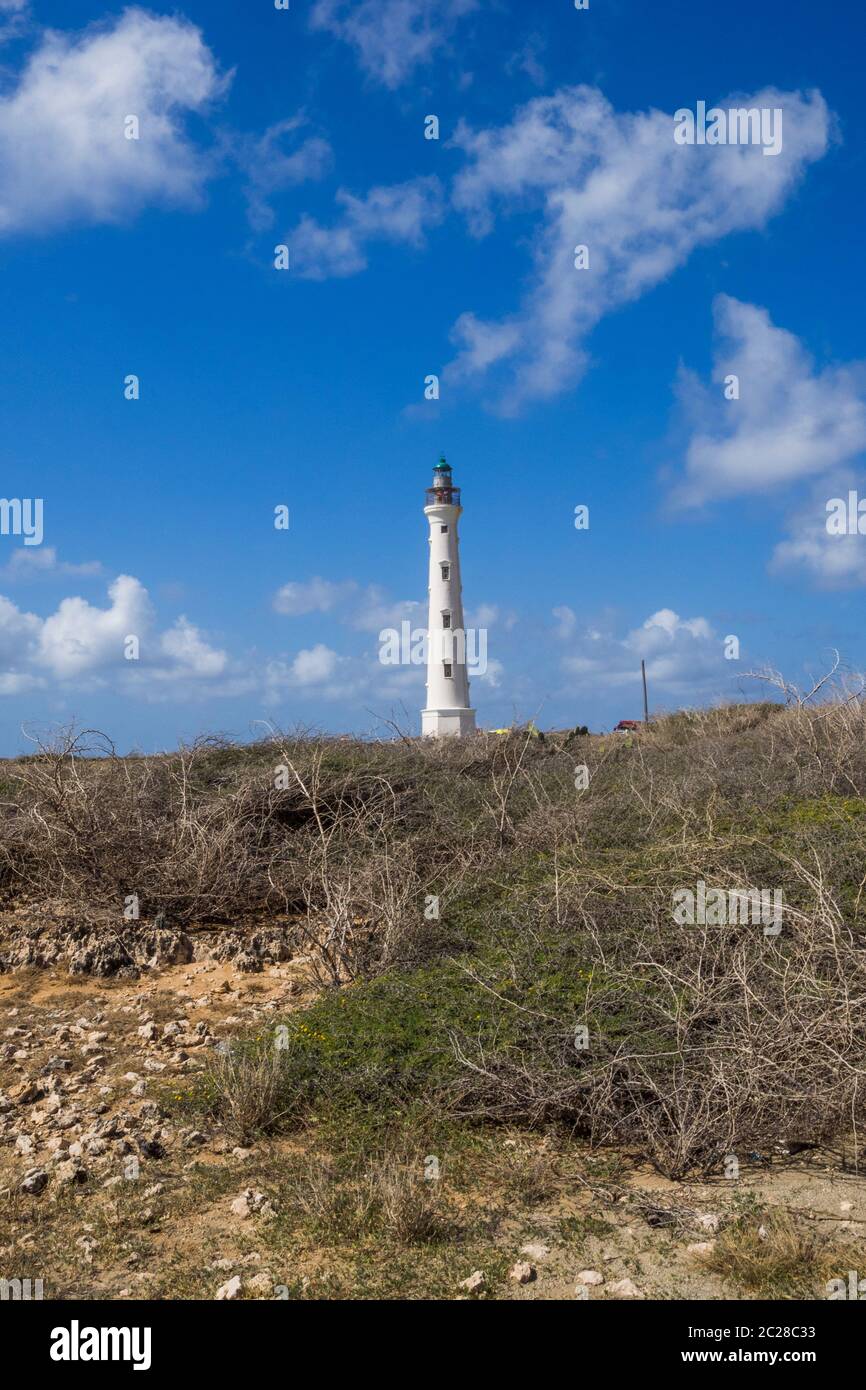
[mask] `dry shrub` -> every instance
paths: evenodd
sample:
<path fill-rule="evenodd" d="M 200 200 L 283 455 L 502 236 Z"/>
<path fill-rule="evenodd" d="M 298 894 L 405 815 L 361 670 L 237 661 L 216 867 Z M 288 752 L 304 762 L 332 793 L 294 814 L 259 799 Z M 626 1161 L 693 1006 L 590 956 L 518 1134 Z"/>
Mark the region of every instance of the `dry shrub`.
<path fill-rule="evenodd" d="M 142 916 L 164 912 L 174 924 L 205 917 L 217 921 L 231 917 L 245 892 L 253 904 L 264 902 L 267 884 L 263 855 L 269 841 L 272 815 L 271 798 L 258 782 L 248 781 L 221 795 L 208 785 L 207 766 L 222 745 L 206 738 L 170 757 L 120 758 L 102 735 L 67 731 L 40 745 L 38 754 L 11 767 L 17 790 L 16 814 L 3 822 L 0 849 L 11 888 L 25 897 L 58 899 L 86 916 L 95 909 L 113 908 L 120 919 L 126 896 L 139 894 Z"/>
<path fill-rule="evenodd" d="M 382 1221 L 385 1230 L 399 1243 L 405 1245 L 427 1244 L 443 1239 L 452 1227 L 449 1205 L 442 1191 L 441 1180 L 429 1180 L 420 1176 L 424 1169 L 418 1159 L 411 1165 L 404 1161 L 391 1160 L 380 1163 L 376 1180 L 381 1201 Z"/>
<path fill-rule="evenodd" d="M 519 1142 L 507 1148 L 504 1175 L 504 1185 L 507 1198 L 520 1206 L 533 1206 L 549 1200 L 559 1191 L 561 1185 L 556 1155 L 545 1147 L 526 1148 Z"/>
<path fill-rule="evenodd" d="M 341 743 L 313 738 L 277 738 L 245 750 L 206 738 L 167 757 L 120 758 L 102 735 L 67 730 L 41 743 L 35 756 L 8 764 L 8 779 L 15 788 L 15 800 L 0 809 L 0 880 L 8 901 L 52 901 L 95 923 L 109 911 L 120 920 L 126 898 L 139 897 L 141 918 L 169 925 L 250 921 L 279 912 L 292 916 L 321 982 L 332 985 L 377 972 L 430 948 L 424 913 L 426 894 L 453 895 L 479 856 L 471 826 L 463 837 L 441 835 L 436 808 L 444 819 L 453 789 L 449 764 L 422 748 Z"/>
<path fill-rule="evenodd" d="M 506 1049 L 479 1051 L 471 1037 L 455 1037 L 454 1047 L 463 1071 L 457 1098 L 462 1111 L 487 1120 L 541 1124 L 551 1120 L 565 1121 L 600 1145 L 616 1142 L 637 1146 L 666 1173 L 677 1176 L 695 1167 L 718 1172 L 730 1153 L 745 1165 L 754 1150 L 771 1153 L 788 1141 L 822 1143 L 861 1122 L 866 1085 L 866 1016 L 860 1003 L 866 993 L 866 954 L 825 886 L 816 880 L 810 905 L 786 910 L 781 936 L 764 936 L 761 925 L 676 927 L 670 919 L 670 894 L 624 891 L 602 899 L 593 894 L 571 909 L 564 889 L 560 904 L 562 918 L 510 943 L 507 962 L 477 976 L 480 984 L 504 998 L 505 981 L 515 981 L 517 1036 Z M 563 999 L 556 992 L 562 970 L 583 985 Z M 586 1051 L 575 1046 L 575 1025 L 589 1029 Z M 539 982 L 548 978 L 552 960 L 558 970 L 546 994 Z M 581 968 L 568 964 L 578 942 Z M 815 875 L 798 865 L 807 880 Z"/>
<path fill-rule="evenodd" d="M 752 1297 L 770 1299 L 808 1299 L 828 1297 L 828 1284 L 835 1279 L 847 1279 L 848 1269 L 863 1269 L 866 1252 L 863 1245 L 808 1224 L 807 1218 L 780 1210 L 751 1213 L 726 1227 L 700 1261 L 706 1269 L 719 1275 L 740 1291 Z"/>
<path fill-rule="evenodd" d="M 286 1073 L 281 1054 L 274 1046 L 243 1046 L 235 1044 L 214 1052 L 207 1068 L 205 1087 L 210 1096 L 212 1109 L 230 1135 L 242 1143 L 247 1143 L 278 1128 L 292 1111 L 294 1098 L 287 1089 Z"/>
<path fill-rule="evenodd" d="M 319 1236 L 336 1241 L 356 1241 L 368 1235 L 385 1234 L 401 1245 L 422 1245 L 444 1239 L 451 1228 L 450 1208 L 439 1181 L 425 1180 L 422 1158 L 411 1160 L 402 1155 L 388 1155 L 379 1159 L 372 1159 L 364 1168 L 349 1174 L 341 1174 L 327 1161 L 306 1160 L 284 1189 L 284 1200 L 290 1209 L 297 1211 Z"/>

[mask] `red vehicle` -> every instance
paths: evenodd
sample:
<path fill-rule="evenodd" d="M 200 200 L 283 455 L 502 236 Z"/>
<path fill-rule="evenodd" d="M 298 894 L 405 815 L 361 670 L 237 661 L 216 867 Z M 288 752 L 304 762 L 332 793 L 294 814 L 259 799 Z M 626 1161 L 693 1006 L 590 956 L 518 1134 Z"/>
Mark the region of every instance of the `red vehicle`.
<path fill-rule="evenodd" d="M 640 721 L 626 719 L 620 721 L 615 727 L 614 732 L 630 733 L 638 731 L 642 728 Z"/>

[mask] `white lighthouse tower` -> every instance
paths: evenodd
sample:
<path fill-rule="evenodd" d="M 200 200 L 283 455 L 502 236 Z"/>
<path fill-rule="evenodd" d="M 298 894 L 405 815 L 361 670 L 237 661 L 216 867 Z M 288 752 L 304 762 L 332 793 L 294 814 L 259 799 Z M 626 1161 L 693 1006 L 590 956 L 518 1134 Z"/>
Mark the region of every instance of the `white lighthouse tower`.
<path fill-rule="evenodd" d="M 458 522 L 461 515 L 460 489 L 453 487 L 451 469 L 443 457 L 435 468 L 431 487 L 426 490 L 425 514 L 429 523 L 429 598 L 426 705 L 422 712 L 422 735 L 427 736 L 467 735 L 475 732 L 475 712 L 470 706 L 459 555 Z"/>

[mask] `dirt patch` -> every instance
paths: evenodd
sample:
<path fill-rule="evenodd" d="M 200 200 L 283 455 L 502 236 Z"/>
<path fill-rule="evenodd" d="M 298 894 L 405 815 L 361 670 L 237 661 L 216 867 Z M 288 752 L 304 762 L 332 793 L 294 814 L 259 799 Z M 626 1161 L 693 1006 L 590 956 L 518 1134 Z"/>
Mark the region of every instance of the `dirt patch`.
<path fill-rule="evenodd" d="M 762 1228 L 772 1245 L 786 1221 L 786 1251 L 794 1238 L 821 1252 L 810 1297 L 819 1297 L 828 1271 L 866 1268 L 866 1183 L 844 1169 L 845 1155 L 817 1151 L 753 1166 L 733 1181 L 672 1182 L 628 1155 L 593 1153 L 560 1137 L 495 1130 L 474 1135 L 468 1153 L 443 1151 L 441 1182 L 455 1220 L 448 1239 L 408 1247 L 384 1227 L 359 1227 L 348 1238 L 340 1226 L 347 1188 L 338 1169 L 321 1205 L 334 1229 L 312 1220 L 301 1188 L 320 1173 L 323 1161 L 314 1118 L 302 1132 L 240 1148 L 217 1126 L 199 1118 L 179 1119 L 165 1096 L 180 1096 L 207 1064 L 209 1051 L 236 1034 L 261 1036 L 311 992 L 302 961 L 272 964 L 252 976 L 224 960 L 203 957 L 110 979 L 28 967 L 0 977 L 0 1275 L 43 1279 L 47 1296 L 121 1299 L 130 1297 L 213 1298 L 228 1284 L 224 1298 L 484 1297 L 551 1300 L 580 1298 L 717 1299 L 759 1296 L 736 1280 L 761 1277 Z M 477 1293 L 466 1292 L 462 1282 L 479 1270 L 486 1277 Z M 737 1260 L 739 1232 L 758 1254 Z M 525 1284 L 509 1276 L 520 1262 L 533 1271 Z M 780 1278 L 767 1245 L 767 1279 Z"/>

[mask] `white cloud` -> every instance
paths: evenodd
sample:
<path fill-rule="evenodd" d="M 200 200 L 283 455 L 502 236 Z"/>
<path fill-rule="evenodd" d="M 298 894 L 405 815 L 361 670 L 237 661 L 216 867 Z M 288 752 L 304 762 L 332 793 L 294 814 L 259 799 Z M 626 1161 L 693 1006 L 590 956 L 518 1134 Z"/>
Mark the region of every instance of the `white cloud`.
<path fill-rule="evenodd" d="M 398 666 L 382 666 L 376 654 L 341 655 L 322 642 L 309 649 L 300 650 L 293 658 L 285 657 L 270 660 L 265 666 L 263 678 L 263 700 L 269 706 L 283 705 L 293 697 L 351 703 L 357 711 L 364 709 L 373 714 L 387 714 L 391 702 L 409 699 L 415 707 L 423 700 L 424 668 L 416 665 Z"/>
<path fill-rule="evenodd" d="M 11 694 L 16 682 L 33 680 L 32 662 L 38 641 L 40 621 L 36 615 L 22 612 L 6 597 L 0 595 L 0 676 Z"/>
<path fill-rule="evenodd" d="M 0 571 L 0 575 L 9 581 L 19 581 L 26 582 L 32 579 L 53 575 L 76 576 L 83 577 L 101 575 L 102 567 L 98 561 L 75 564 L 60 561 L 55 548 L 43 545 L 34 547 L 24 546 L 15 549 L 9 561 Z"/>
<path fill-rule="evenodd" d="M 816 487 L 809 501 L 796 510 L 788 522 L 790 535 L 775 547 L 769 568 L 775 574 L 788 574 L 800 578 L 806 575 L 822 588 L 848 588 L 866 584 L 866 536 L 859 534 L 831 535 L 827 529 L 827 503 L 838 498 L 847 504 L 849 491 L 854 491 L 860 499 L 866 496 L 865 484 L 847 470 L 826 479 L 823 487 Z"/>
<path fill-rule="evenodd" d="M 830 537 L 826 532 L 824 515 L 803 519 L 795 535 L 779 543 L 774 550 L 770 568 L 775 573 L 788 572 L 811 577 L 821 586 L 830 588 L 847 587 L 866 583 L 866 543 L 863 536 Z"/>
<path fill-rule="evenodd" d="M 436 176 L 420 176 L 401 184 L 375 187 L 362 199 L 340 189 L 335 198 L 343 209 L 342 221 L 327 228 L 308 216 L 304 216 L 288 239 L 294 272 L 302 278 L 319 279 L 351 276 L 367 267 L 366 245 L 373 240 L 407 244 L 417 249 L 423 247 L 425 230 L 441 222 L 444 212 L 442 187 Z"/>
<path fill-rule="evenodd" d="M 282 586 L 274 596 L 273 607 L 277 612 L 290 616 L 301 616 L 315 612 L 330 612 L 358 590 L 354 581 L 331 582 L 317 576 L 306 582 L 290 582 Z"/>
<path fill-rule="evenodd" d="M 322 643 L 318 643 L 313 648 L 300 651 L 292 662 L 290 674 L 293 683 L 304 686 L 327 683 L 332 677 L 339 661 L 337 653 Z"/>
<path fill-rule="evenodd" d="M 557 621 L 556 636 L 563 641 L 569 640 L 577 630 L 577 617 L 573 610 L 566 604 L 553 608 L 552 615 Z"/>
<path fill-rule="evenodd" d="M 29 17 L 29 5 L 28 0 L 0 0 L 0 45 L 9 42 L 20 35 L 26 29 Z"/>
<path fill-rule="evenodd" d="M 58 678 L 77 676 L 122 660 L 124 638 L 130 634 L 141 637 L 153 624 L 153 610 L 146 590 L 136 578 L 120 575 L 109 587 L 110 608 L 96 608 L 80 597 L 63 598 L 56 612 L 41 624 L 35 660 L 37 664 L 48 668 Z"/>
<path fill-rule="evenodd" d="M 788 535 L 776 545 L 770 563 L 770 572 L 808 578 L 826 588 L 866 584 L 866 538 L 859 535 L 830 535 L 827 531 L 827 501 L 857 490 L 858 479 L 854 469 L 866 451 L 866 363 L 833 364 L 818 368 L 796 335 L 774 325 L 765 309 L 721 295 L 714 302 L 716 341 L 711 387 L 704 385 L 696 375 L 682 369 L 678 383 L 680 421 L 687 431 L 684 477 L 673 487 L 672 500 L 682 506 L 699 506 L 716 499 L 763 494 L 788 499 Z M 739 399 L 725 399 L 725 381 L 733 375 L 739 382 Z"/>
<path fill-rule="evenodd" d="M 483 673 L 472 675 L 472 683 L 480 682 L 492 689 L 500 689 L 505 668 L 502 662 L 495 658 L 487 658 L 486 667 Z"/>
<path fill-rule="evenodd" d="M 333 613 L 337 620 L 359 631 L 377 633 L 384 627 L 397 627 L 406 618 L 416 624 L 426 621 L 426 605 L 414 600 L 394 600 L 379 585 L 368 585 L 362 589 L 355 580 L 329 581 L 317 576 L 308 581 L 293 581 L 281 587 L 274 596 L 273 607 L 279 613 L 293 617 L 317 613 Z"/>
<path fill-rule="evenodd" d="M 553 396 L 574 381 L 586 367 L 586 337 L 604 315 L 635 299 L 667 278 L 697 248 L 737 231 L 762 227 L 782 206 L 808 164 L 825 154 L 831 121 L 821 93 L 783 93 L 770 89 L 736 101 L 736 105 L 782 107 L 784 114 L 784 147 L 778 156 L 766 159 L 759 145 L 692 146 L 675 144 L 673 116 L 665 112 L 617 113 L 597 89 L 579 85 L 530 101 L 504 126 L 475 132 L 462 122 L 452 140 L 470 161 L 454 182 L 454 203 L 464 212 L 475 235 L 488 235 L 499 212 L 540 210 L 542 221 L 533 245 L 534 273 L 530 290 L 513 316 L 488 324 L 469 311 L 459 318 L 453 331 L 459 350 L 446 375 L 452 380 L 477 380 L 497 365 L 507 373 L 498 405 L 510 414 L 527 401 Z M 589 246 L 590 269 L 575 270 L 574 253 L 577 245 Z"/>
<path fill-rule="evenodd" d="M 215 677 L 224 673 L 228 660 L 227 654 L 210 646 L 197 628 L 184 616 L 180 616 L 175 623 L 160 639 L 160 651 L 172 663 L 170 673 L 172 677 L 178 674 L 186 674 L 198 677 Z"/>
<path fill-rule="evenodd" d="M 476 9 L 478 0 L 315 0 L 309 23 L 313 29 L 326 31 L 352 45 L 365 72 L 390 89 L 398 88 L 421 64 L 428 62 L 447 40 L 459 19 Z"/>
<path fill-rule="evenodd" d="M 415 600 L 392 600 L 379 586 L 371 585 L 365 589 L 354 606 L 350 618 L 351 624 L 356 630 L 378 633 L 385 628 L 399 628 L 402 622 L 408 620 L 414 627 L 427 625 L 427 605 Z"/>
<path fill-rule="evenodd" d="M 0 233 L 47 229 L 73 221 L 108 223 L 123 221 L 149 203 L 198 204 L 213 162 L 189 137 L 183 124 L 186 113 L 199 113 L 223 93 L 229 79 L 222 76 L 198 29 L 183 18 L 158 16 L 133 7 L 114 20 L 75 34 L 47 31 L 12 89 L 0 99 Z M 140 139 L 124 138 L 124 121 L 129 114 L 139 117 Z"/>
<path fill-rule="evenodd" d="M 481 320 L 470 310 L 458 316 L 452 331 L 452 340 L 461 345 L 461 354 L 457 362 L 449 368 L 448 374 L 459 379 L 462 374 L 482 374 L 502 360 L 511 356 L 521 344 L 522 329 L 519 322 L 488 323 Z"/>
<path fill-rule="evenodd" d="M 369 659 L 341 655 L 324 643 L 317 643 L 313 647 L 300 650 L 291 658 L 284 657 L 272 659 L 266 663 L 263 678 L 265 704 L 273 705 L 280 703 L 288 696 L 313 697 L 329 700 L 355 699 L 372 685 L 373 670 Z"/>
<path fill-rule="evenodd" d="M 247 173 L 246 190 L 249 222 L 256 231 L 271 227 L 275 213 L 269 203 L 273 195 L 307 181 L 321 178 L 328 170 L 332 161 L 332 150 L 328 141 L 320 136 L 310 135 L 300 138 L 307 125 L 306 117 L 301 113 L 270 126 L 261 137 L 244 139 L 239 143 L 238 160 Z"/>
<path fill-rule="evenodd" d="M 519 50 L 514 53 L 505 65 L 505 72 L 511 77 L 515 71 L 523 71 L 535 85 L 540 88 L 545 86 L 547 82 L 547 74 L 540 57 L 545 48 L 545 41 L 541 35 L 533 33 L 526 41 Z"/>
<path fill-rule="evenodd" d="M 700 505 L 708 500 L 769 491 L 840 468 L 866 449 L 866 371 L 863 364 L 829 366 L 819 371 L 795 335 L 774 325 L 765 309 L 720 294 L 713 303 L 717 339 L 712 389 L 705 388 L 693 374 L 682 371 L 678 389 L 682 411 L 692 430 L 686 453 L 686 477 L 673 495 L 682 505 Z M 725 400 L 723 382 L 732 373 L 739 379 L 739 400 Z"/>
<path fill-rule="evenodd" d="M 0 695 L 47 685 L 54 681 L 90 686 L 103 683 L 112 674 L 121 687 L 147 695 L 149 685 L 208 680 L 229 674 L 227 654 L 212 647 L 197 628 L 182 616 L 162 634 L 156 630 L 156 615 L 146 588 L 135 577 L 120 575 L 108 586 L 108 607 L 101 608 L 78 596 L 64 598 L 53 613 L 44 619 L 21 610 L 5 596 L 0 596 Z M 129 636 L 139 639 L 139 660 L 127 660 L 124 647 Z"/>
<path fill-rule="evenodd" d="M 724 658 L 723 642 L 704 617 L 684 619 L 671 609 L 661 609 L 647 618 L 641 627 L 632 630 L 622 639 L 593 627 L 581 633 L 572 651 L 563 658 L 562 665 L 583 689 L 600 683 L 617 687 L 632 687 L 637 699 L 641 681 L 640 662 L 645 659 L 650 691 L 688 697 L 711 686 L 728 689 L 733 665 Z"/>
<path fill-rule="evenodd" d="M 48 682 L 29 674 L 23 673 L 6 672 L 0 674 L 0 696 L 13 696 L 44 688 Z"/>
<path fill-rule="evenodd" d="M 500 617 L 498 606 L 486 603 L 481 603 L 475 608 L 468 610 L 465 615 L 465 621 L 467 626 L 475 628 L 489 628 L 498 622 Z"/>

